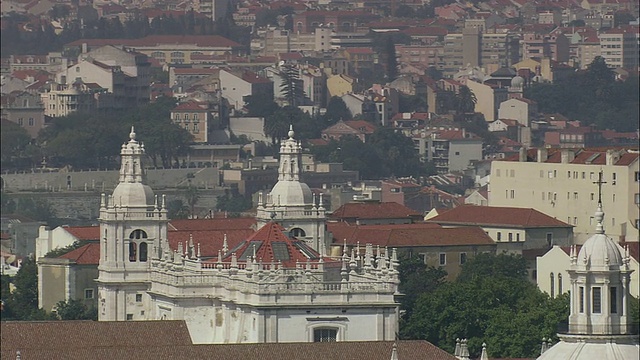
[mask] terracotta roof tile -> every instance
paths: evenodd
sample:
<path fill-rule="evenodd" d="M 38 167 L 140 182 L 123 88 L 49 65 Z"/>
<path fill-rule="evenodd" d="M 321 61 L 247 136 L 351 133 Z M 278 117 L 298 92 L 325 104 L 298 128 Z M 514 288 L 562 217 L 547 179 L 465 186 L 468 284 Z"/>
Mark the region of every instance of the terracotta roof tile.
<path fill-rule="evenodd" d="M 449 224 L 485 226 L 503 226 L 508 227 L 531 228 L 558 227 L 573 227 L 568 224 L 531 208 L 499 207 L 466 205 L 462 205 L 443 213 L 427 221 L 442 224 Z"/>
<path fill-rule="evenodd" d="M 81 226 L 67 227 L 63 226 L 64 229 L 79 240 L 83 241 L 92 240 L 100 240 L 100 230 L 99 226 L 89 226 L 79 227 Z"/>
<path fill-rule="evenodd" d="M 403 341 L 287 343 L 192 345 L 186 325 L 183 321 L 102 322 L 90 321 L 53 321 L 51 322 L 2 322 L 1 327 L 2 349 L 0 355 L 2 359 L 15 358 L 18 350 L 22 358 L 28 359 L 65 360 L 88 359 L 108 360 L 124 358 L 136 360 L 157 359 L 251 359 L 272 360 L 289 359 L 293 360 L 309 358 L 309 354 L 321 354 L 323 360 L 339 360 L 347 358 L 353 360 L 389 360 L 396 343 L 398 359 L 407 360 L 429 359 L 436 360 L 455 360 L 454 356 L 424 340 Z"/>
<path fill-rule="evenodd" d="M 332 213 L 329 217 L 336 219 L 381 219 L 404 218 L 420 216 L 421 214 L 409 208 L 394 202 L 381 202 L 379 203 L 346 203 Z"/>
<path fill-rule="evenodd" d="M 59 257 L 59 258 L 63 258 L 73 260 L 80 265 L 98 265 L 100 258 L 100 243 L 90 243 L 81 247 Z"/>
<path fill-rule="evenodd" d="M 442 228 L 438 224 L 432 223 L 381 225 L 351 225 L 342 222 L 336 223 L 328 222 L 327 227 L 334 237 L 334 244 L 341 244 L 345 242 L 350 245 L 355 245 L 359 243 L 363 245 L 368 243 L 375 246 L 388 247 L 417 247 L 440 246 L 485 245 L 494 245 L 493 240 L 479 227 Z"/>
<path fill-rule="evenodd" d="M 180 103 L 179 105 L 175 107 L 172 111 L 202 111 L 206 112 L 207 111 L 206 106 L 207 108 L 207 104 L 198 102 L 196 101 L 188 101 L 186 102 Z"/>

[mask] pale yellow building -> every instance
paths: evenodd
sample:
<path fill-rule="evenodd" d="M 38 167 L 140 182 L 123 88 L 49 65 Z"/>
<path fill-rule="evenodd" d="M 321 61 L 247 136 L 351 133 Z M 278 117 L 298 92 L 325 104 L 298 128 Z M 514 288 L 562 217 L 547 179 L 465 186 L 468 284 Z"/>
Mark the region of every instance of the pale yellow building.
<path fill-rule="evenodd" d="M 637 242 L 639 237 L 640 216 L 638 207 L 640 202 L 640 183 L 639 152 L 630 150 L 548 149 L 532 149 L 527 152 L 523 151 L 517 157 L 493 162 L 491 168 L 491 176 L 489 198 L 489 206 L 530 207 L 575 226 L 574 231 L 574 241 L 578 244 L 583 243 L 593 232 L 595 227 L 593 211 L 598 201 L 598 185 L 593 183 L 598 181 L 599 172 L 603 171 L 602 202 L 607 214 L 604 225 L 608 235 L 617 241 Z"/>
<path fill-rule="evenodd" d="M 329 98 L 335 96 L 342 96 L 346 94 L 353 93 L 353 85 L 355 84 L 355 80 L 353 77 L 343 74 L 331 76 L 326 81 Z"/>

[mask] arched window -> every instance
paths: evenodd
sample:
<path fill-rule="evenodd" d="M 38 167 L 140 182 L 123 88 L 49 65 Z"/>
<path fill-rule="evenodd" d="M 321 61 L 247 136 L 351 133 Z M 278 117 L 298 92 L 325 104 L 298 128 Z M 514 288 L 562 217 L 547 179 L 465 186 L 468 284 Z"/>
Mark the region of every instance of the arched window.
<path fill-rule="evenodd" d="M 554 281 L 555 283 L 554 273 L 550 273 L 550 295 L 553 299 L 555 296 L 555 286 Z"/>
<path fill-rule="evenodd" d="M 562 275 L 561 273 L 558 273 L 557 278 L 558 276 L 558 295 L 561 295 L 563 292 Z"/>
<path fill-rule="evenodd" d="M 291 236 L 298 238 L 301 237 L 305 237 L 306 235 L 305 231 L 303 229 L 299 228 L 295 228 L 290 231 Z"/>
<path fill-rule="evenodd" d="M 131 239 L 137 239 L 135 240 L 143 239 L 147 239 L 147 235 L 145 231 L 138 229 L 132 232 L 129 237 Z"/>
<path fill-rule="evenodd" d="M 129 261 L 131 262 L 135 262 L 137 257 L 137 244 L 133 241 L 129 243 Z"/>
<path fill-rule="evenodd" d="M 139 246 L 139 256 L 140 262 L 147 262 L 148 246 L 146 242 L 141 242 Z"/>

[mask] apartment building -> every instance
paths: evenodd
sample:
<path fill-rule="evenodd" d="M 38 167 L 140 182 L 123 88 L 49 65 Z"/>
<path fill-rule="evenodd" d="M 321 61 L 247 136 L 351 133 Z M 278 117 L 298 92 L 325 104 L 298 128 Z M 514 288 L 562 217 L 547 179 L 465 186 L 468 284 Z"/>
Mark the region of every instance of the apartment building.
<path fill-rule="evenodd" d="M 617 28 L 604 31 L 598 34 L 600 42 L 600 54 L 605 60 L 608 66 L 615 68 L 620 68 L 633 69 L 638 67 L 639 60 L 638 45 L 638 31 L 636 26 L 636 30 Z"/>
<path fill-rule="evenodd" d="M 638 188 L 640 183 L 640 164 L 638 151 L 613 149 L 606 150 L 596 149 L 542 149 L 521 150 L 519 156 L 492 162 L 489 201 L 490 206 L 530 207 L 573 225 L 576 244 L 581 244 L 592 234 L 595 228 L 593 209 L 597 206 L 599 192 L 597 184 L 599 171 L 602 171 L 605 183 L 602 187 L 602 203 L 607 215 L 605 226 L 608 235 L 613 237 L 616 241 L 638 241 L 640 223 L 638 208 L 640 197 Z"/>
<path fill-rule="evenodd" d="M 208 104 L 191 100 L 180 104 L 171 111 L 171 118 L 173 122 L 187 130 L 193 137 L 193 142 L 198 143 L 208 143 L 208 138 L 210 122 L 210 114 L 208 110 Z"/>
<path fill-rule="evenodd" d="M 444 64 L 443 73 L 449 76 L 453 75 L 465 66 L 471 65 L 471 67 L 483 67 L 492 72 L 502 67 L 509 67 L 519 61 L 519 41 L 518 37 L 510 33 L 500 33 L 490 32 L 484 33 L 477 27 L 464 28 L 462 33 L 450 33 L 444 36 Z"/>
<path fill-rule="evenodd" d="M 554 32 L 546 34 L 536 33 L 527 33 L 523 34 L 522 45 L 522 55 L 523 59 L 547 57 L 558 62 L 567 62 L 569 59 L 569 41 L 565 35 L 560 32 Z"/>
<path fill-rule="evenodd" d="M 467 168 L 471 161 L 482 159 L 482 139 L 475 134 L 466 132 L 464 129 L 454 129 L 450 130 L 439 130 L 418 134 L 413 137 L 414 144 L 419 153 L 425 160 L 433 162 L 439 175 L 444 174 L 454 171 L 461 171 Z"/>

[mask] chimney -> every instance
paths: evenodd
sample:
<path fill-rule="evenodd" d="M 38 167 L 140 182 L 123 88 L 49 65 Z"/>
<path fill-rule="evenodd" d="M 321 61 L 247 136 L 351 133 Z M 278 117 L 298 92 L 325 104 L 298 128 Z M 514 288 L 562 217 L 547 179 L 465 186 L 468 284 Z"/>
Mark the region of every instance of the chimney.
<path fill-rule="evenodd" d="M 548 155 L 547 149 L 545 148 L 538 148 L 537 153 L 537 162 L 546 162 Z"/>
<path fill-rule="evenodd" d="M 615 165 L 620 158 L 620 154 L 618 151 L 611 149 L 610 149 L 606 151 L 606 165 Z"/>
<path fill-rule="evenodd" d="M 562 149 L 561 152 L 561 163 L 563 164 L 567 164 L 574 160 L 575 156 L 575 153 L 570 149 Z"/>
<path fill-rule="evenodd" d="M 522 146 L 519 150 L 519 162 L 527 162 L 527 148 L 524 146 Z"/>

